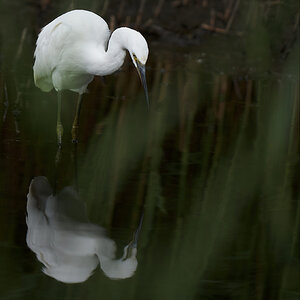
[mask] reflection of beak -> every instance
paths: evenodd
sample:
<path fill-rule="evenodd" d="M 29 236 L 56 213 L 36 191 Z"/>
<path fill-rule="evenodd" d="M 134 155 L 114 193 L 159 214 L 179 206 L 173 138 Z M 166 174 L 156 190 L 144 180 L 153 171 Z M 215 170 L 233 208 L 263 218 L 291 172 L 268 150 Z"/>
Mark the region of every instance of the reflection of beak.
<path fill-rule="evenodd" d="M 142 225 L 143 221 L 144 213 L 144 211 L 141 216 L 139 224 L 137 229 L 134 235 L 134 237 L 132 243 L 133 247 L 137 247 L 138 240 Z"/>
<path fill-rule="evenodd" d="M 137 229 L 135 232 L 132 241 L 123 249 L 126 249 L 123 256 L 122 260 L 125 260 L 131 257 L 132 257 L 132 251 L 136 251 L 138 242 L 139 236 L 141 229 L 143 221 L 144 213 L 143 211 L 141 216 L 139 224 Z"/>
<path fill-rule="evenodd" d="M 137 66 L 137 70 L 143 86 L 145 92 L 146 100 L 148 108 L 149 110 L 149 102 L 147 86 L 146 80 L 146 76 L 145 71 L 146 73 L 145 66 L 145 65 L 141 63 L 138 59 L 135 59 L 136 64 Z"/>

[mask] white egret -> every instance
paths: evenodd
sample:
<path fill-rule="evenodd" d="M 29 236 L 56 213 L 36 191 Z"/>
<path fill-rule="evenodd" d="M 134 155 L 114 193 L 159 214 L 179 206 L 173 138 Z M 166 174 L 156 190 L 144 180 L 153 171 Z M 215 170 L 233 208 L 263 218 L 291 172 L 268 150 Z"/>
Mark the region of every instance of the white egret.
<path fill-rule="evenodd" d="M 106 276 L 112 279 L 125 279 L 133 276 L 136 270 L 138 263 L 136 256 L 138 237 L 141 227 L 141 221 L 132 241 L 124 248 L 123 258 L 115 259 L 116 247 L 115 242 L 107 236 L 103 228 L 88 221 L 85 212 L 85 208 L 76 191 L 71 187 L 65 187 L 58 195 L 54 195 L 51 187 L 46 177 L 39 176 L 33 179 L 30 185 L 27 200 L 27 215 L 26 222 L 28 227 L 26 241 L 28 246 L 36 255 L 38 260 L 44 265 L 43 272 L 47 275 L 59 281 L 67 283 L 77 283 L 82 282 L 88 279 L 96 268 L 99 263 L 102 270 Z"/>
<path fill-rule="evenodd" d="M 72 135 L 73 141 L 77 141 L 77 134 L 79 123 L 79 115 L 81 104 L 82 95 L 86 90 L 88 85 L 93 79 L 95 75 L 104 76 L 112 73 L 119 69 L 123 64 L 126 54 L 126 50 L 128 50 L 133 63 L 137 70 L 144 88 L 147 104 L 149 106 L 148 94 L 145 73 L 145 66 L 149 52 L 147 43 L 144 37 L 138 31 L 125 27 L 120 27 L 113 31 L 111 35 L 107 23 L 99 16 L 92 12 L 84 10 L 72 10 L 58 17 L 43 28 L 38 37 L 34 54 L 35 60 L 33 68 L 35 85 L 42 90 L 47 92 L 54 88 L 58 93 L 57 132 L 58 143 L 61 145 L 63 132 L 63 127 L 61 121 L 61 90 L 68 90 L 74 91 L 79 94 L 75 116 L 72 128 Z"/>

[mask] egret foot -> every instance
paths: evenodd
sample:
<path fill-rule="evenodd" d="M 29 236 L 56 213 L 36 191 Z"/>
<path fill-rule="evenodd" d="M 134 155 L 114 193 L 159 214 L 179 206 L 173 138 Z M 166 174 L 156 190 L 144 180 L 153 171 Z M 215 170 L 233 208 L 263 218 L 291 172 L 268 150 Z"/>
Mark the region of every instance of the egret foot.
<path fill-rule="evenodd" d="M 58 146 L 61 147 L 62 143 L 63 129 L 63 127 L 61 123 L 57 123 L 56 131 L 57 131 Z"/>
<path fill-rule="evenodd" d="M 72 136 L 72 143 L 78 143 L 78 135 L 79 127 L 80 126 L 76 125 L 73 124 L 71 132 Z"/>

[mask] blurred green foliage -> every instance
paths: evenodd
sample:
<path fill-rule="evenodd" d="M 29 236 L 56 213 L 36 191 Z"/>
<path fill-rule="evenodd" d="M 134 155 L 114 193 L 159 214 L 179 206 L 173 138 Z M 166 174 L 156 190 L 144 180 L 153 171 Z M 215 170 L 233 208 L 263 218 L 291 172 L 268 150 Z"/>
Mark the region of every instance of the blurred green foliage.
<path fill-rule="evenodd" d="M 90 85 L 88 94 L 84 95 L 80 132 L 80 142 L 76 153 L 68 135 L 74 113 L 76 96 L 66 91 L 63 97 L 63 120 L 66 132 L 60 163 L 55 167 L 56 143 L 55 129 L 56 115 L 56 92 L 43 93 L 33 86 L 32 73 L 34 43 L 40 27 L 59 14 L 73 7 L 82 7 L 100 12 L 105 9 L 107 13 L 114 8 L 113 1 L 44 1 L 38 2 L 0 1 L 0 8 L 0 43 L 0 227 L 0 299 L 154 299 L 296 299 L 299 294 L 299 48 L 296 1 L 281 1 L 277 4 L 254 0 L 241 2 L 230 32 L 226 34 L 207 34 L 200 45 L 192 47 L 173 46 L 151 42 L 147 74 L 151 105 L 150 114 L 146 110 L 142 87 L 131 63 L 127 61 L 121 71 L 102 80 L 97 79 Z M 77 285 L 65 285 L 46 277 L 41 271 L 41 266 L 26 246 L 26 229 L 25 216 L 26 196 L 31 178 L 44 174 L 59 189 L 74 182 L 77 177 L 80 196 L 86 203 L 90 220 L 105 227 L 121 248 L 131 239 L 131 233 L 137 225 L 141 211 L 145 213 L 138 253 L 139 266 L 135 277 L 122 281 L 111 281 L 98 270 L 87 282 Z M 128 6 L 135 10 L 140 2 L 131 0 Z M 165 1 L 166 8 L 172 2 Z"/>

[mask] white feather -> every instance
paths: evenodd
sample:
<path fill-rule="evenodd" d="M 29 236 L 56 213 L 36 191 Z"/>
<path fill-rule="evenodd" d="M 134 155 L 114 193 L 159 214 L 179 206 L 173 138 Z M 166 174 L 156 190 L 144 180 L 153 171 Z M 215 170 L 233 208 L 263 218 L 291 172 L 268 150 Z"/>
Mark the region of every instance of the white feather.
<path fill-rule="evenodd" d="M 37 39 L 36 48 L 34 55 L 35 61 L 33 68 L 35 84 L 44 91 L 50 91 L 53 87 L 58 91 L 67 89 L 75 91 L 79 93 L 84 93 L 88 85 L 93 79 L 94 75 L 105 75 L 110 74 L 117 70 L 123 64 L 127 49 L 132 57 L 132 52 L 145 64 L 148 56 L 148 48 L 147 43 L 140 33 L 129 28 L 120 28 L 114 31 L 109 41 L 110 32 L 107 23 L 98 15 L 89 11 L 83 10 L 73 10 L 58 17 L 43 28 Z"/>

